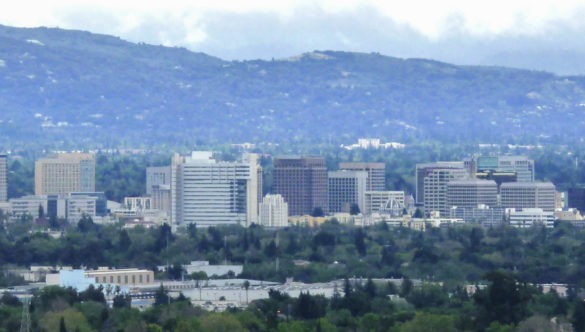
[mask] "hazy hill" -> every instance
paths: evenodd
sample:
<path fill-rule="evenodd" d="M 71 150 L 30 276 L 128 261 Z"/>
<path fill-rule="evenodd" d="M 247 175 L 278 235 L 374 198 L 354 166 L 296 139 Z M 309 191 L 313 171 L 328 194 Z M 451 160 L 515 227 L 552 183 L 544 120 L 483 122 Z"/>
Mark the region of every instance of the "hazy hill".
<path fill-rule="evenodd" d="M 421 140 L 496 142 L 529 142 L 540 141 L 569 142 L 581 138 L 585 125 L 585 77 L 562 77 L 542 72 L 491 67 L 463 67 L 422 59 L 401 59 L 375 54 L 316 51 L 291 58 L 268 61 L 227 61 L 185 49 L 129 43 L 118 38 L 85 32 L 46 28 L 20 29 L 0 26 L 0 149 L 40 143 L 50 147 L 95 146 L 115 147 L 119 146 L 190 145 L 196 142 L 293 142 L 330 141 L 336 143 L 352 143 L 357 137 L 377 137 L 405 142 Z"/>

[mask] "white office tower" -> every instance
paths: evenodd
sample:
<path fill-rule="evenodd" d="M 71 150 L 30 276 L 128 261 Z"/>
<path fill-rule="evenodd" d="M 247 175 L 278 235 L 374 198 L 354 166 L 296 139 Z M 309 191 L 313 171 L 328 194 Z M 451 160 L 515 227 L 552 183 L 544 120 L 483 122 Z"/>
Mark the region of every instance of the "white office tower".
<path fill-rule="evenodd" d="M 259 223 L 264 226 L 271 227 L 284 227 L 288 226 L 288 204 L 284 200 L 282 196 L 278 194 L 274 195 L 266 195 L 260 205 Z"/>
<path fill-rule="evenodd" d="M 257 214 L 259 182 L 258 178 L 259 168 L 256 157 L 247 155 L 241 161 L 233 162 L 218 161 L 213 158 L 211 151 L 197 151 L 188 156 L 181 156 L 177 154 L 172 158 L 171 173 L 171 222 L 177 225 L 195 223 L 199 226 L 214 226 L 228 224 L 240 224 L 245 226 L 257 221 Z"/>

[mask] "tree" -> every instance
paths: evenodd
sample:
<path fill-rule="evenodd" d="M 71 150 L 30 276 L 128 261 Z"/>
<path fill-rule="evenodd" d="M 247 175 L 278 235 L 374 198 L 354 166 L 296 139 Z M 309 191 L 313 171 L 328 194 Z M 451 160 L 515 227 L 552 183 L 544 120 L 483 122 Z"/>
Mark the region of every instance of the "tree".
<path fill-rule="evenodd" d="M 416 312 L 414 319 L 402 325 L 400 332 L 425 332 L 429 331 L 438 332 L 456 332 L 455 319 L 453 316 L 444 315 L 428 314 L 430 313 Z"/>
<path fill-rule="evenodd" d="M 358 228 L 354 236 L 354 244 L 358 253 L 361 255 L 359 256 L 364 256 L 366 253 L 365 235 L 362 229 Z"/>
<path fill-rule="evenodd" d="M 59 332 L 67 332 L 67 327 L 66 329 L 65 321 L 63 316 L 61 316 L 60 319 L 59 328 Z"/>
<path fill-rule="evenodd" d="M 532 297 L 527 286 L 518 282 L 512 274 L 502 271 L 494 271 L 487 274 L 486 278 L 490 283 L 486 289 L 478 290 L 474 295 L 474 301 L 479 311 L 477 320 L 480 328 L 486 328 L 492 321 L 497 321 L 503 324 L 512 324 L 516 325 L 528 315 L 527 305 Z"/>
<path fill-rule="evenodd" d="M 413 213 L 413 218 L 422 218 L 424 217 L 422 211 L 421 212 L 420 208 L 416 208 L 414 215 Z"/>
<path fill-rule="evenodd" d="M 573 312 L 571 321 L 574 328 L 576 332 L 584 332 L 585 330 L 585 304 L 582 300 L 578 300 L 574 302 L 573 307 Z"/>
<path fill-rule="evenodd" d="M 88 214 L 83 214 L 82 218 L 78 221 L 77 227 L 80 232 L 85 233 L 89 232 L 95 229 L 95 225 L 91 216 L 87 215 Z"/>
<path fill-rule="evenodd" d="M 128 294 L 118 294 L 114 296 L 112 304 L 113 308 L 131 308 L 131 303 L 132 297 Z"/>
<path fill-rule="evenodd" d="M 312 212 L 311 215 L 313 217 L 324 217 L 325 215 L 324 211 L 322 207 L 315 207 Z"/>
<path fill-rule="evenodd" d="M 411 292 L 413 288 L 413 283 L 409 278 L 405 277 L 402 282 L 399 295 L 402 297 L 404 297 L 408 296 Z"/>
<path fill-rule="evenodd" d="M 161 284 L 159 288 L 157 290 L 154 295 L 154 305 L 157 306 L 164 305 L 168 305 L 170 302 L 170 298 L 166 290 L 165 290 L 163 285 Z"/>
<path fill-rule="evenodd" d="M 245 287 L 246 295 L 246 304 L 248 304 L 248 290 L 250 286 L 250 282 L 247 280 L 245 280 L 243 284 L 244 289 Z"/>
<path fill-rule="evenodd" d="M 350 215 L 357 215 L 361 212 L 358 204 L 354 203 L 352 203 L 350 207 Z"/>

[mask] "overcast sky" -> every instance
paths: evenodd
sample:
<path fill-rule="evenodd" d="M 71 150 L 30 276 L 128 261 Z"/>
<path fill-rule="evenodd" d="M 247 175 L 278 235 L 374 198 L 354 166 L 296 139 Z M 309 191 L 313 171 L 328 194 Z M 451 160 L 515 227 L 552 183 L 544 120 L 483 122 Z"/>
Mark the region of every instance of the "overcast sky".
<path fill-rule="evenodd" d="M 182 0 L 148 1 L 106 0 L 52 0 L 41 1 L 17 0 L 0 3 L 0 24 L 21 27 L 33 27 L 42 26 L 84 30 L 118 36 L 129 41 L 185 47 L 229 60 L 284 58 L 314 50 L 334 50 L 372 52 L 401 57 L 424 57 L 460 64 L 490 64 L 520 66 L 538 69 L 558 66 L 557 72 L 569 71 L 579 65 L 570 62 L 585 58 L 585 0 L 493 0 L 489 1 L 457 0 L 447 1 L 393 0 Z"/>

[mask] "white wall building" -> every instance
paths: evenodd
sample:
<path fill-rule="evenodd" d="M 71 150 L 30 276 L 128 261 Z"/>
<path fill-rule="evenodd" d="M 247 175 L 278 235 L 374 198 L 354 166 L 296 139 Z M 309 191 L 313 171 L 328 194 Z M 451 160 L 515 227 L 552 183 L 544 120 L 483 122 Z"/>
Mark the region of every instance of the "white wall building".
<path fill-rule="evenodd" d="M 232 162 L 218 161 L 213 158 L 212 152 L 206 151 L 197 151 L 188 156 L 175 155 L 172 160 L 171 173 L 171 222 L 178 225 L 183 224 L 195 223 L 199 226 L 213 226 L 225 224 L 240 224 L 246 226 L 253 222 L 257 222 L 258 214 L 258 198 L 261 194 L 261 170 L 256 155 L 245 155 L 240 161 Z"/>
<path fill-rule="evenodd" d="M 544 226 L 550 228 L 554 227 L 554 212 L 550 211 L 545 211 L 539 208 L 526 208 L 522 209 L 506 209 L 506 213 L 511 226 L 521 228 L 526 228 L 538 225 Z"/>
<path fill-rule="evenodd" d="M 260 205 L 259 220 L 259 224 L 269 227 L 286 227 L 289 225 L 288 220 L 288 204 L 284 200 L 281 195 L 278 194 L 274 195 L 266 195 Z"/>

